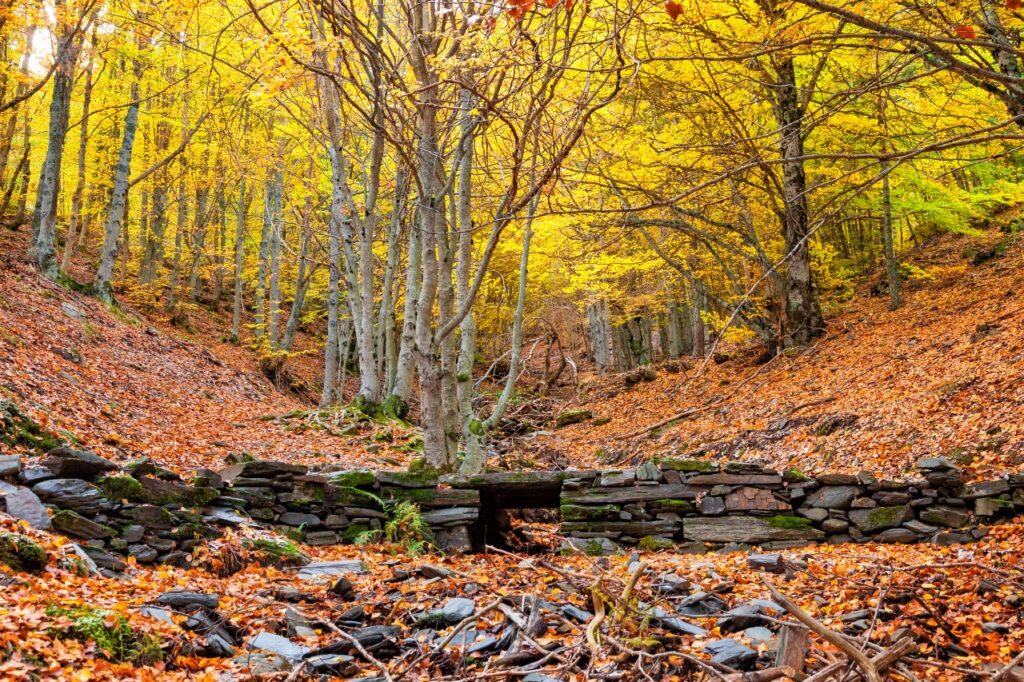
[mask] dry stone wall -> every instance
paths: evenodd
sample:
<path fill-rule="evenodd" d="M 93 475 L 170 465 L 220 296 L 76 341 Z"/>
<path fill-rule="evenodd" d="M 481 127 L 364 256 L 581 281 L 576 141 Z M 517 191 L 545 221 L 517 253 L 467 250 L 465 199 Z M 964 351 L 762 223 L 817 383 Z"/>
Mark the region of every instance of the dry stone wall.
<path fill-rule="evenodd" d="M 729 545 L 755 545 L 778 548 L 813 542 L 963 543 L 985 536 L 984 523 L 1024 510 L 1024 475 L 964 484 L 960 471 L 944 458 L 924 458 L 918 462 L 918 475 L 904 480 L 884 480 L 867 473 L 857 475 L 833 474 L 809 478 L 795 471 L 772 472 L 751 463 L 664 459 L 628 469 L 598 471 L 504 472 L 468 477 L 435 477 L 426 472 L 312 471 L 303 465 L 266 461 L 241 462 L 218 472 L 202 468 L 185 479 L 144 459 L 123 468 L 90 452 L 58 447 L 37 463 L 26 467 L 19 456 L 0 456 L 0 508 L 40 529 L 50 528 L 74 538 L 101 568 L 117 572 L 131 555 L 140 563 L 187 564 L 189 552 L 205 538 L 218 535 L 225 527 L 246 524 L 271 527 L 309 545 L 330 545 L 379 538 L 398 501 L 416 503 L 437 544 L 448 551 L 469 551 L 485 542 L 498 543 L 496 517 L 503 509 L 559 506 L 565 542 L 589 553 L 611 552 L 632 544 L 651 549 L 675 546 L 687 551 L 703 551 Z"/>

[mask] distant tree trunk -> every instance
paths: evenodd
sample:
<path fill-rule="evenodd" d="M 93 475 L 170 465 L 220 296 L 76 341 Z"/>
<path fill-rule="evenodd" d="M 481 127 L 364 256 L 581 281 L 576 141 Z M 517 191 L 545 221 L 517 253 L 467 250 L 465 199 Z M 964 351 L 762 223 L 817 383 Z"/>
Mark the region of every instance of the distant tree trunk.
<path fill-rule="evenodd" d="M 56 58 L 57 64 L 52 77 L 52 97 L 51 101 L 47 151 L 37 192 L 36 209 L 33 218 L 33 238 L 29 253 L 45 276 L 53 280 L 58 274 L 54 242 L 57 205 L 60 188 L 61 165 L 68 126 L 75 68 L 82 42 L 72 27 L 65 26 L 58 33 L 59 50 Z M 59 9 L 63 4 L 63 0 L 58 0 L 55 4 Z"/>
<path fill-rule="evenodd" d="M 215 309 L 219 310 L 224 291 L 225 263 L 225 256 L 227 248 L 227 203 L 226 192 L 222 189 L 218 194 L 218 204 L 215 264 L 214 283 L 212 297 Z"/>
<path fill-rule="evenodd" d="M 194 301 L 198 300 L 201 288 L 201 271 L 213 208 L 209 200 L 210 189 L 208 185 L 209 153 L 207 148 L 200 171 L 201 185 L 196 191 L 196 231 L 192 246 L 192 258 L 190 263 L 187 284 L 190 300 Z M 223 175 L 223 167 L 218 159 L 216 176 L 219 180 Z"/>
<path fill-rule="evenodd" d="M 280 169 L 275 175 L 275 185 L 269 269 L 267 333 L 268 344 L 271 350 L 277 350 L 280 336 L 281 296 L 280 281 L 280 274 L 282 243 L 283 239 L 282 228 L 283 181 Z"/>
<path fill-rule="evenodd" d="M 258 340 L 266 339 L 267 304 L 268 294 L 267 283 L 273 227 L 274 195 L 276 185 L 272 176 L 265 181 L 263 220 L 260 244 L 256 287 L 255 336 Z"/>
<path fill-rule="evenodd" d="M 245 231 L 247 207 L 246 188 L 246 180 L 243 175 L 240 184 L 236 218 L 235 247 L 234 285 L 233 304 L 232 327 L 231 339 L 233 343 L 239 344 L 241 320 L 243 309 L 243 275 L 245 252 Z"/>
<path fill-rule="evenodd" d="M 184 238 L 188 214 L 188 203 L 186 199 L 186 186 L 183 174 L 177 188 L 177 199 L 178 203 L 173 258 L 168 290 L 167 310 L 174 309 L 177 304 L 177 291 L 180 283 L 181 269 L 181 263 L 184 245 Z"/>
<path fill-rule="evenodd" d="M 692 356 L 696 358 L 704 358 L 706 354 L 706 331 L 704 321 L 701 313 L 707 309 L 707 294 L 705 286 L 701 280 L 694 278 L 692 283 L 691 292 L 692 298 L 690 306 L 690 329 L 692 333 Z"/>
<path fill-rule="evenodd" d="M 398 266 L 403 217 L 408 189 L 408 179 L 403 168 L 398 168 L 395 179 L 395 199 L 388 234 L 388 244 L 384 276 L 381 289 L 382 295 L 377 324 L 376 356 L 378 360 L 378 372 L 384 383 L 385 392 L 389 394 L 393 385 L 394 363 L 396 359 L 395 336 L 394 282 Z"/>
<path fill-rule="evenodd" d="M 890 171 L 888 161 L 884 159 L 881 162 L 883 206 L 883 228 L 884 250 L 890 295 L 890 310 L 895 310 L 902 306 L 901 286 L 898 260 L 895 253 L 892 214 L 889 178 Z"/>
<path fill-rule="evenodd" d="M 112 299 L 111 282 L 116 255 L 126 209 L 130 167 L 139 114 L 139 86 L 137 79 L 132 83 L 130 94 L 131 100 L 126 112 L 125 127 L 117 164 L 115 168 L 113 190 L 104 227 L 104 240 L 94 284 L 95 293 L 103 300 L 109 303 Z M 135 71 L 136 79 L 141 76 L 141 66 L 136 64 Z"/>
<path fill-rule="evenodd" d="M 77 181 L 72 197 L 71 212 L 60 270 L 69 270 L 77 244 L 78 230 L 81 218 L 82 202 L 86 179 L 86 162 L 89 134 L 89 122 L 93 84 L 94 59 L 90 59 L 85 72 L 85 82 L 79 136 L 77 171 Z"/>
<path fill-rule="evenodd" d="M 303 308 L 308 285 L 311 278 L 307 276 L 309 242 L 311 238 L 310 225 L 312 210 L 312 197 L 307 193 L 304 203 L 300 241 L 300 250 L 299 254 L 294 297 L 281 344 L 281 349 L 285 351 L 291 350 Z"/>
<path fill-rule="evenodd" d="M 16 108 L 10 112 L 8 121 L 0 137 L 0 188 L 5 184 L 6 172 L 10 153 L 17 128 L 18 118 L 18 113 Z M 30 65 L 33 52 L 33 41 L 36 30 L 36 26 L 29 26 L 26 30 L 24 39 L 25 43 L 19 70 L 22 80 L 15 90 L 15 97 L 19 97 L 24 95 Z M 21 166 L 20 162 L 15 168 L 10 186 L 14 187 L 18 177 L 18 170 Z M 0 212 L 1 216 L 5 211 L 9 200 L 4 201 L 4 210 Z M 9 188 L 8 193 L 12 192 Z M 26 106 L 26 110 L 30 107 Z"/>
<path fill-rule="evenodd" d="M 408 229 L 407 262 L 403 316 L 397 366 L 391 394 L 406 403 L 411 399 L 415 369 L 415 355 L 414 357 L 417 302 L 419 297 L 422 265 L 422 240 L 418 227 L 412 226 Z"/>
<path fill-rule="evenodd" d="M 603 374 L 610 368 L 611 362 L 609 345 L 610 341 L 607 302 L 602 299 L 586 307 L 587 311 L 593 358 L 599 372 Z"/>

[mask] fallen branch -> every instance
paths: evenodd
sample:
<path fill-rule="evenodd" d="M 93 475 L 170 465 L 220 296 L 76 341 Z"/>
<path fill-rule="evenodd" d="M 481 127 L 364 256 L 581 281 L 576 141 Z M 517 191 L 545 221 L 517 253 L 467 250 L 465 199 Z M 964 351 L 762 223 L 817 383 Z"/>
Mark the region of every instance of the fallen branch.
<path fill-rule="evenodd" d="M 860 650 L 841 635 L 826 626 L 806 612 L 768 582 L 764 581 L 773 599 L 794 617 L 824 639 L 838 648 L 851 659 L 855 662 L 867 682 L 881 682 L 875 663 Z"/>

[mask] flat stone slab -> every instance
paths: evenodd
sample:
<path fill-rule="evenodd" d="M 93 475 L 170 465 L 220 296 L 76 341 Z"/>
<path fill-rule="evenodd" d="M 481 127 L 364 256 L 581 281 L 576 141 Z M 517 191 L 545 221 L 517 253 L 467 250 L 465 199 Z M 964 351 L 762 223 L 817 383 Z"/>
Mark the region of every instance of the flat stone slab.
<path fill-rule="evenodd" d="M 600 488 L 581 490 L 564 490 L 562 494 L 562 501 L 579 504 L 597 504 L 616 503 L 665 499 L 679 499 L 694 500 L 702 490 L 686 484 L 668 484 L 664 485 L 611 488 L 604 489 Z"/>
<path fill-rule="evenodd" d="M 683 525 L 683 535 L 685 539 L 709 542 L 731 542 L 752 544 L 785 540 L 817 540 L 822 539 L 826 536 L 822 531 L 812 527 L 785 527 L 792 522 L 774 522 L 770 519 L 744 516 L 723 516 L 725 517 L 685 518 Z"/>
<path fill-rule="evenodd" d="M 307 580 L 323 576 L 328 577 L 333 577 L 352 574 L 364 574 L 367 570 L 362 561 L 358 560 L 337 560 L 339 561 L 320 562 L 308 564 L 300 568 L 297 572 L 298 577 Z"/>
<path fill-rule="evenodd" d="M 732 485 L 749 486 L 781 486 L 783 482 L 782 476 L 770 474 L 740 474 L 718 473 L 701 475 L 687 479 L 688 484 L 696 486 Z"/>

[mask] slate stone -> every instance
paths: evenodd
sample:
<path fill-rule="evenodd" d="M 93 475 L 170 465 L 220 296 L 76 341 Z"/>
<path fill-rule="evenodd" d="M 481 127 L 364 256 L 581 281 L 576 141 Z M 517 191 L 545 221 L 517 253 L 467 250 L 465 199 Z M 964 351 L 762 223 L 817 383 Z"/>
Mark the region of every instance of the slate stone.
<path fill-rule="evenodd" d="M 748 566 L 753 569 L 778 574 L 785 573 L 785 563 L 781 555 L 777 554 L 751 554 L 747 560 Z"/>
<path fill-rule="evenodd" d="M 82 549 L 87 554 L 97 567 L 120 573 L 126 567 L 126 563 L 122 558 L 97 547 L 83 546 Z"/>
<path fill-rule="evenodd" d="M 59 478 L 83 479 L 90 480 L 102 473 L 118 469 L 117 465 L 112 462 L 89 451 L 77 450 L 64 446 L 59 446 L 50 450 L 41 462 L 43 466 L 50 470 Z"/>
<path fill-rule="evenodd" d="M 586 623 L 594 616 L 589 612 L 569 604 L 566 604 L 560 607 L 560 612 L 569 619 L 579 623 Z"/>
<path fill-rule="evenodd" d="M 810 494 L 805 502 L 807 506 L 832 509 L 849 509 L 853 501 L 860 493 L 861 489 L 855 486 L 826 486 Z"/>
<path fill-rule="evenodd" d="M 634 469 L 637 481 L 659 481 L 662 475 L 659 467 L 653 462 L 648 462 Z"/>
<path fill-rule="evenodd" d="M 199 487 L 210 488 L 215 490 L 219 490 L 223 489 L 225 484 L 223 479 L 218 473 L 206 468 L 199 468 L 193 473 L 192 486 Z"/>
<path fill-rule="evenodd" d="M 602 471 L 600 476 L 599 483 L 600 487 L 613 487 L 633 485 L 636 479 L 636 472 L 631 468 L 626 470 L 612 470 Z"/>
<path fill-rule="evenodd" d="M 245 673 L 254 678 L 291 671 L 293 667 L 290 661 L 282 656 L 266 651 L 252 651 L 243 653 L 233 658 L 231 662 L 242 669 Z"/>
<path fill-rule="evenodd" d="M 827 509 L 819 507 L 811 507 L 809 508 L 802 508 L 797 511 L 802 516 L 814 522 L 819 523 L 830 517 Z"/>
<path fill-rule="evenodd" d="M 875 535 L 872 539 L 876 542 L 894 544 L 909 544 L 918 541 L 918 534 L 907 528 L 900 528 L 891 528 Z"/>
<path fill-rule="evenodd" d="M 913 520 L 913 513 L 909 506 L 899 506 L 895 507 L 880 507 L 873 509 L 862 509 L 851 511 L 849 515 L 850 521 L 862 532 L 869 533 L 899 526 L 906 521 Z"/>
<path fill-rule="evenodd" d="M 947 471 L 957 469 L 951 461 L 944 457 L 923 457 L 917 461 L 916 465 L 919 470 L 926 471 Z"/>
<path fill-rule="evenodd" d="M 434 510 L 422 513 L 421 517 L 424 522 L 430 525 L 440 525 L 475 522 L 479 516 L 479 509 L 475 507 L 453 507 L 451 508 Z"/>
<path fill-rule="evenodd" d="M 770 644 L 775 640 L 775 636 L 773 632 L 767 628 L 762 626 L 754 626 L 756 627 L 747 628 L 742 632 L 743 636 L 749 639 L 756 644 Z"/>
<path fill-rule="evenodd" d="M 699 510 L 703 514 L 712 516 L 724 514 L 726 510 L 725 502 L 723 498 L 718 496 L 705 496 L 699 500 L 698 505 Z"/>
<path fill-rule="evenodd" d="M 308 656 L 304 661 L 305 668 L 315 674 L 339 677 L 349 676 L 358 670 L 354 657 L 342 654 L 320 654 Z"/>
<path fill-rule="evenodd" d="M 756 462 L 748 462 L 736 460 L 729 460 L 723 466 L 723 472 L 730 474 L 755 474 L 764 472 L 764 467 Z"/>
<path fill-rule="evenodd" d="M 308 467 L 304 465 L 261 460 L 256 460 L 231 466 L 220 472 L 223 481 L 230 481 L 238 477 L 261 478 L 270 479 L 280 476 L 294 476 L 303 475 L 308 472 Z"/>
<path fill-rule="evenodd" d="M 22 470 L 18 476 L 19 481 L 25 485 L 31 487 L 40 482 L 56 478 L 56 476 L 50 469 L 39 466 L 30 466 Z"/>
<path fill-rule="evenodd" d="M 881 506 L 900 506 L 911 502 L 911 496 L 903 492 L 881 491 L 871 497 Z"/>
<path fill-rule="evenodd" d="M 42 501 L 60 508 L 73 510 L 83 515 L 92 516 L 96 514 L 102 509 L 109 508 L 111 504 L 102 494 L 97 487 L 83 480 L 72 478 L 57 478 L 37 483 L 32 490 Z"/>
<path fill-rule="evenodd" d="M 309 564 L 300 568 L 297 572 L 297 576 L 305 580 L 309 580 L 322 577 L 333 577 L 354 574 L 363 574 L 368 571 L 362 561 L 356 560 L 338 560 L 340 561 L 318 562 Z"/>
<path fill-rule="evenodd" d="M 129 555 L 134 557 L 139 564 L 149 564 L 155 562 L 158 556 L 157 550 L 145 544 L 133 544 L 128 547 Z"/>
<path fill-rule="evenodd" d="M 449 599 L 440 611 L 440 615 L 450 624 L 456 624 L 469 617 L 475 612 L 475 602 L 471 599 L 460 597 Z"/>
<path fill-rule="evenodd" d="M 875 500 L 867 497 L 857 497 L 850 505 L 851 509 L 873 509 L 879 506 Z"/>
<path fill-rule="evenodd" d="M 680 601 L 676 609 L 680 614 L 688 616 L 701 616 L 712 615 L 724 611 L 727 605 L 721 598 L 713 594 L 699 590 L 692 595 Z"/>
<path fill-rule="evenodd" d="M 831 518 L 825 520 L 822 524 L 822 529 L 827 533 L 831 535 L 846 532 L 849 527 L 849 522 L 841 519 L 835 519 Z"/>
<path fill-rule="evenodd" d="M 312 546 L 321 546 L 332 545 L 340 543 L 341 539 L 335 531 L 310 531 L 305 534 L 305 543 Z"/>
<path fill-rule="evenodd" d="M 286 512 L 278 517 L 278 522 L 282 524 L 294 527 L 304 526 L 308 528 L 314 528 L 319 527 L 322 523 L 320 518 L 312 514 L 293 512 Z"/>
<path fill-rule="evenodd" d="M 784 540 L 810 540 L 823 539 L 826 535 L 820 530 L 809 527 L 792 527 L 787 523 L 776 523 L 771 519 L 765 519 L 754 517 L 727 517 L 687 518 L 682 526 L 684 539 L 708 542 L 730 542 L 754 544 L 764 542 Z"/>
<path fill-rule="evenodd" d="M 1005 510 L 1012 511 L 1014 507 L 1012 500 L 985 497 L 987 498 L 979 498 L 975 500 L 975 515 L 981 517 L 993 516 Z"/>
<path fill-rule="evenodd" d="M 858 475 L 834 473 L 827 473 L 816 476 L 817 481 L 824 486 L 854 486 L 861 482 Z"/>
<path fill-rule="evenodd" d="M 58 512 L 52 520 L 54 529 L 65 534 L 84 539 L 103 539 L 110 538 L 113 534 L 110 529 L 76 513 Z"/>
<path fill-rule="evenodd" d="M 235 655 L 235 649 L 230 640 L 220 633 L 215 632 L 206 636 L 205 643 L 201 650 L 200 654 L 205 657 L 216 658 L 227 658 Z"/>
<path fill-rule="evenodd" d="M 733 511 L 790 511 L 792 507 L 787 503 L 782 501 L 775 497 L 770 490 L 761 488 L 741 487 L 725 497 L 725 505 L 728 510 Z"/>
<path fill-rule="evenodd" d="M 262 631 L 245 642 L 249 648 L 266 651 L 280 656 L 293 663 L 300 661 L 310 653 L 309 647 L 293 642 L 286 638 L 266 631 Z"/>
<path fill-rule="evenodd" d="M 133 524 L 125 527 L 121 532 L 121 539 L 129 543 L 136 543 L 140 542 L 145 534 L 145 528 L 142 526 L 137 524 Z"/>
<path fill-rule="evenodd" d="M 724 633 L 732 633 L 739 632 L 751 627 L 762 625 L 765 621 L 763 617 L 763 609 L 758 605 L 749 603 L 740 605 L 728 611 L 717 621 L 720 631 Z"/>
<path fill-rule="evenodd" d="M 946 471 L 930 471 L 925 473 L 925 479 L 928 485 L 935 488 L 955 489 L 960 487 L 963 481 L 961 472 L 958 470 L 948 470 Z"/>
<path fill-rule="evenodd" d="M 434 534 L 435 540 L 440 548 L 447 553 L 460 554 L 468 552 L 472 550 L 472 542 L 468 527 L 464 525 L 454 526 L 455 527 L 439 528 L 434 530 Z"/>
<path fill-rule="evenodd" d="M 649 611 L 653 621 L 664 629 L 674 633 L 679 634 L 696 637 L 704 637 L 709 634 L 707 630 L 675 616 L 670 613 L 661 607 L 656 606 Z"/>
<path fill-rule="evenodd" d="M 968 513 L 964 511 L 944 506 L 937 506 L 922 510 L 919 514 L 920 519 L 927 523 L 950 528 L 961 528 L 967 525 L 970 521 L 970 517 Z"/>
<path fill-rule="evenodd" d="M 969 484 L 963 487 L 958 496 L 965 500 L 973 500 L 984 497 L 996 497 L 1010 492 L 1010 487 L 1008 482 L 1002 479 L 998 480 L 979 482 Z"/>
<path fill-rule="evenodd" d="M 937 531 L 938 528 L 916 520 L 912 520 L 903 524 L 903 527 L 907 528 L 920 535 L 929 535 Z"/>
<path fill-rule="evenodd" d="M 211 507 L 206 510 L 206 517 L 211 519 L 219 523 L 229 525 L 240 525 L 246 523 L 248 519 L 232 509 L 225 507 Z"/>
<path fill-rule="evenodd" d="M 143 504 L 132 508 L 125 512 L 124 515 L 145 528 L 155 530 L 168 530 L 174 526 L 173 518 L 169 511 L 161 507 L 148 504 Z"/>
<path fill-rule="evenodd" d="M 521 678 L 522 682 L 561 682 L 561 679 L 553 677 L 537 672 L 532 672 Z"/>
<path fill-rule="evenodd" d="M 687 479 L 687 484 L 694 486 L 710 486 L 719 485 L 742 486 L 764 486 L 781 487 L 783 480 L 781 476 L 774 474 L 740 474 L 718 473 L 701 475 Z"/>
<path fill-rule="evenodd" d="M 138 610 L 142 615 L 171 624 L 175 624 L 171 611 L 167 609 L 149 606 L 143 606 Z"/>
<path fill-rule="evenodd" d="M 704 647 L 704 651 L 712 655 L 712 661 L 718 664 L 742 670 L 749 669 L 756 661 L 758 655 L 756 651 L 747 647 L 732 639 L 710 640 Z"/>
<path fill-rule="evenodd" d="M 258 508 L 266 508 L 273 507 L 276 503 L 276 497 L 272 488 L 266 487 L 231 487 L 228 492 L 231 496 L 235 496 L 245 501 L 248 505 Z"/>
<path fill-rule="evenodd" d="M 22 461 L 20 456 L 16 455 L 0 455 L 0 478 L 8 478 L 16 476 L 20 473 L 22 466 Z"/>
<path fill-rule="evenodd" d="M 174 590 L 159 595 L 155 600 L 157 604 L 171 607 L 175 609 L 184 609 L 188 607 L 203 607 L 208 609 L 215 610 L 219 605 L 219 595 L 212 593 L 202 593 L 180 590 Z"/>
<path fill-rule="evenodd" d="M 39 530 L 47 530 L 52 526 L 50 517 L 38 496 L 28 488 L 20 487 L 15 487 L 14 490 L 2 493 L 7 513 L 16 519 L 24 520 L 32 527 Z"/>

